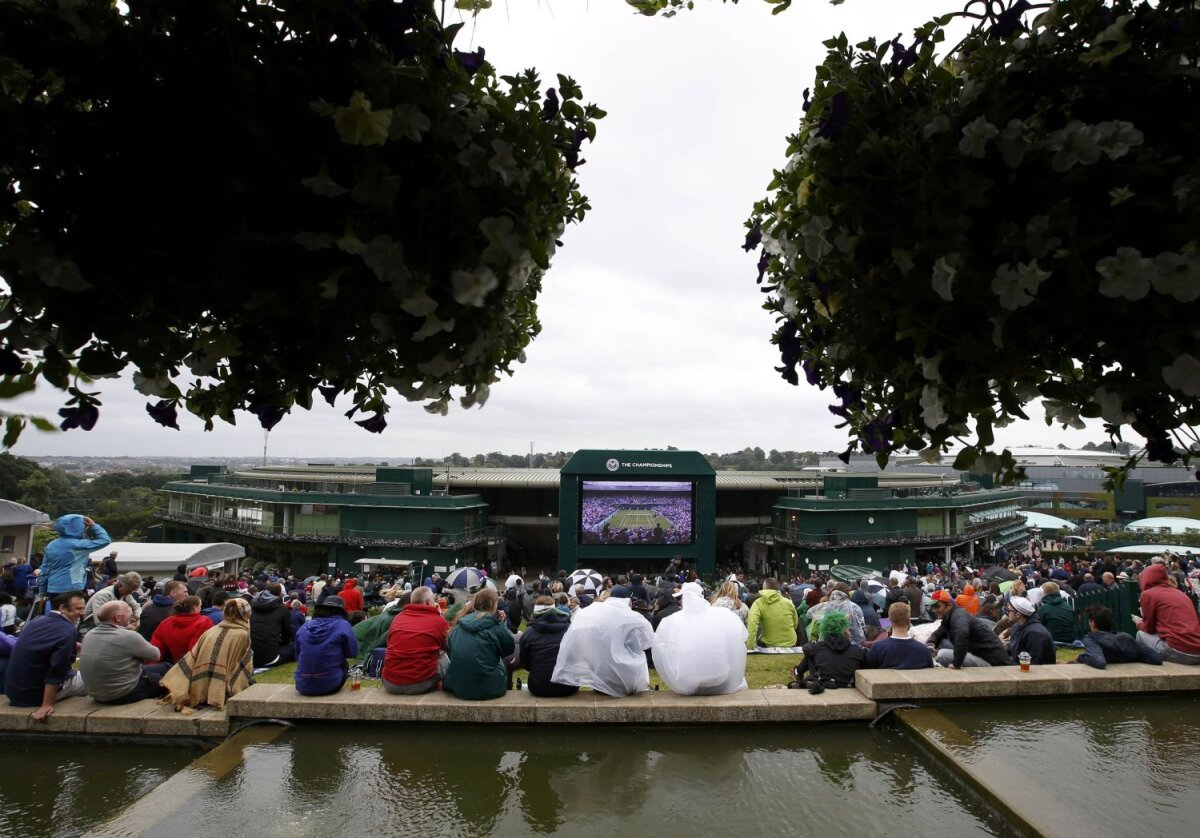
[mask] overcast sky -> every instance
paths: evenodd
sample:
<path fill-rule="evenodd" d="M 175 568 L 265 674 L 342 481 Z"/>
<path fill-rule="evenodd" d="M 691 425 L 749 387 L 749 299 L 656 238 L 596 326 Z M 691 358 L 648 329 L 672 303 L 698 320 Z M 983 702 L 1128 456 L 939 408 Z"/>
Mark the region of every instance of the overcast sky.
<path fill-rule="evenodd" d="M 438 418 L 396 398 L 383 435 L 365 433 L 319 400 L 310 413 L 297 408 L 270 434 L 269 455 L 306 457 L 427 457 L 495 451 L 513 453 L 591 448 L 681 448 L 720 453 L 757 445 L 765 449 L 820 450 L 845 448 L 846 438 L 825 407 L 835 399 L 807 385 L 789 386 L 774 372 L 778 356 L 769 339 L 774 327 L 755 282 L 756 255 L 742 252 L 743 222 L 785 157 L 786 136 L 799 126 L 802 93 L 824 55 L 821 41 L 844 30 L 853 42 L 871 35 L 889 39 L 960 3 L 923 0 L 850 0 L 836 8 L 821 0 L 796 0 L 791 10 L 773 18 L 762 0 L 745 0 L 736 6 L 698 0 L 696 10 L 670 19 L 642 19 L 619 0 L 509 0 L 467 25 L 456 47 L 482 46 L 500 74 L 535 66 L 550 85 L 558 72 L 573 76 L 590 100 L 608 111 L 577 175 L 594 208 L 583 224 L 570 228 L 545 280 L 539 306 L 543 330 L 514 376 L 494 385 L 487 406 Z M 126 382 L 102 381 L 104 407 L 95 431 L 48 434 L 29 429 L 14 451 L 24 455 L 113 455 L 244 456 L 262 453 L 263 432 L 250 414 L 206 434 L 200 421 L 181 410 L 180 433 L 155 425 L 144 410 L 145 401 Z M 1033 407 L 1035 421 L 996 432 L 1000 444 L 1080 445 L 1105 439 L 1101 429 L 1068 433 L 1046 427 Z M 54 417 L 63 394 L 45 389 L 21 402 L 18 408 Z"/>

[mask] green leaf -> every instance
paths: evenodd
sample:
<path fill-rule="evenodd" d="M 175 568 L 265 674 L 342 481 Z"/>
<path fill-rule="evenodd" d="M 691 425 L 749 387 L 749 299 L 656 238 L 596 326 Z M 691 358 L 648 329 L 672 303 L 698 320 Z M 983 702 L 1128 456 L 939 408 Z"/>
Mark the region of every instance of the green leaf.
<path fill-rule="evenodd" d="M 59 427 L 50 420 L 40 416 L 29 416 L 28 419 L 31 424 L 40 431 L 49 432 L 59 432 Z"/>
<path fill-rule="evenodd" d="M 972 447 L 964 447 L 956 457 L 953 464 L 953 468 L 958 471 L 970 471 L 974 464 L 978 455 L 978 451 Z"/>
<path fill-rule="evenodd" d="M 12 415 L 7 418 L 5 422 L 5 433 L 1 444 L 3 448 L 10 449 L 18 440 L 25 426 L 25 421 L 23 417 L 16 415 Z"/>

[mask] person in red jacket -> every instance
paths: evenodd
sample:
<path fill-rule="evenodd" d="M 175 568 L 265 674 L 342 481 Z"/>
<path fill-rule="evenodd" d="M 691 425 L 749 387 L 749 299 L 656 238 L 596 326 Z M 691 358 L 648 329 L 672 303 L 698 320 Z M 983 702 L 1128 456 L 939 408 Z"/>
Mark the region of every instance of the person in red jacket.
<path fill-rule="evenodd" d="M 176 662 L 182 659 L 195 645 L 204 632 L 214 627 L 211 620 L 201 612 L 201 599 L 196 596 L 186 596 L 173 606 L 172 614 L 160 623 L 150 638 L 150 643 L 162 653 L 161 662 Z"/>
<path fill-rule="evenodd" d="M 349 577 L 345 582 L 339 594 L 344 603 L 347 613 L 351 613 L 355 611 L 364 611 L 364 600 L 361 592 L 357 587 L 357 580 L 353 577 Z"/>
<path fill-rule="evenodd" d="M 445 650 L 449 627 L 436 605 L 430 588 L 422 586 L 413 590 L 410 602 L 393 620 L 389 630 L 382 674 L 383 686 L 388 693 L 410 695 L 421 694 L 432 690 L 445 674 L 449 665 Z"/>
<path fill-rule="evenodd" d="M 1200 616 L 1188 596 L 1170 584 L 1166 565 L 1155 563 L 1146 568 L 1138 577 L 1141 590 L 1140 603 L 1142 616 L 1133 618 L 1138 631 L 1136 639 L 1158 652 L 1164 661 L 1200 666 Z"/>

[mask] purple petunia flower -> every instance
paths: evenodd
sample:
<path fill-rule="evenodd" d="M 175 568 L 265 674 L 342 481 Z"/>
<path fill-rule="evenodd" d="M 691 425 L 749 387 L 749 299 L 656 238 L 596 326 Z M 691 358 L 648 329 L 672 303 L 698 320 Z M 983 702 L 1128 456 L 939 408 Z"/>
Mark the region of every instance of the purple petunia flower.
<path fill-rule="evenodd" d="M 173 400 L 161 400 L 152 405 L 148 403 L 145 408 L 147 412 L 155 422 L 165 427 L 180 430 L 177 421 L 177 413 L 176 402 Z"/>
<path fill-rule="evenodd" d="M 322 396 L 331 407 L 335 406 L 336 397 L 340 394 L 341 390 L 335 386 L 318 386 L 318 389 Z"/>
<path fill-rule="evenodd" d="M 876 420 L 868 423 L 860 429 L 860 438 L 866 451 L 873 453 L 882 453 L 890 451 L 892 447 L 893 431 L 892 427 L 894 420 L 890 414 L 885 420 Z"/>
<path fill-rule="evenodd" d="M 1008 9 L 996 16 L 996 21 L 988 30 L 989 34 L 996 37 L 1005 38 L 1009 37 L 1015 33 L 1021 25 L 1020 19 L 1022 14 L 1029 10 L 1031 6 L 1028 0 L 1019 0 Z"/>
<path fill-rule="evenodd" d="M 469 75 L 474 75 L 482 66 L 484 62 L 485 50 L 482 46 L 473 52 L 464 52 L 457 50 L 453 51 L 454 56 L 457 61 Z"/>
<path fill-rule="evenodd" d="M 382 412 L 378 412 L 369 418 L 355 423 L 366 430 L 373 433 L 382 433 L 387 426 L 387 422 Z"/>
<path fill-rule="evenodd" d="M 554 88 L 549 88 L 547 92 L 545 101 L 543 105 L 543 112 L 542 117 L 546 122 L 553 120 L 559 112 L 560 107 L 560 103 L 557 92 Z"/>
<path fill-rule="evenodd" d="M 58 412 L 63 419 L 59 429 L 66 431 L 77 427 L 87 431 L 92 430 L 98 420 L 99 410 L 95 404 L 89 403 L 74 407 L 62 408 Z"/>
<path fill-rule="evenodd" d="M 246 409 L 251 413 L 257 416 L 262 427 L 266 430 L 270 430 L 277 425 L 288 412 L 286 409 L 277 405 L 266 403 L 250 403 Z"/>
<path fill-rule="evenodd" d="M 820 369 L 818 364 L 812 359 L 805 359 L 801 365 L 805 373 L 806 379 L 810 385 L 818 385 L 820 381 Z"/>
<path fill-rule="evenodd" d="M 761 254 L 757 264 L 758 273 L 756 283 L 761 285 L 769 262 L 769 256 L 765 250 Z"/>
<path fill-rule="evenodd" d="M 803 112 L 807 113 L 811 109 L 810 91 L 809 87 L 803 90 L 803 97 L 802 108 Z"/>
<path fill-rule="evenodd" d="M 835 140 L 841 136 L 849 120 L 849 103 L 847 94 L 843 91 L 836 93 L 824 113 L 817 132 L 818 137 Z"/>
<path fill-rule="evenodd" d="M 1169 438 L 1165 437 L 1149 438 L 1146 447 L 1146 451 L 1149 461 L 1160 462 L 1167 465 L 1177 462 L 1180 458 L 1179 452 L 1175 448 Z"/>
<path fill-rule="evenodd" d="M 742 247 L 744 251 L 749 252 L 756 248 L 761 242 L 762 237 L 761 222 L 756 221 L 753 228 L 747 233 Z"/>
<path fill-rule="evenodd" d="M 792 385 L 798 385 L 798 375 L 793 364 L 790 366 L 783 366 L 775 368 L 781 375 L 782 378 Z"/>

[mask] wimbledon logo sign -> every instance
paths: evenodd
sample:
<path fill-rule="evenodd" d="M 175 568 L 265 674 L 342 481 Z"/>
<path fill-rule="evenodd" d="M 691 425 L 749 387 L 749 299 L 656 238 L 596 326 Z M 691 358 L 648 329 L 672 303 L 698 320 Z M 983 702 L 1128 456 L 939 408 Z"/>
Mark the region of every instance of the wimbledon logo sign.
<path fill-rule="evenodd" d="M 606 467 L 609 471 L 614 472 L 618 470 L 620 466 L 619 460 L 615 458 L 609 458 L 606 463 Z"/>

